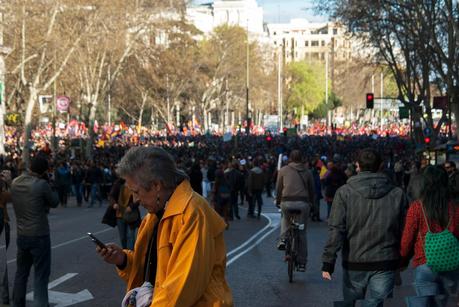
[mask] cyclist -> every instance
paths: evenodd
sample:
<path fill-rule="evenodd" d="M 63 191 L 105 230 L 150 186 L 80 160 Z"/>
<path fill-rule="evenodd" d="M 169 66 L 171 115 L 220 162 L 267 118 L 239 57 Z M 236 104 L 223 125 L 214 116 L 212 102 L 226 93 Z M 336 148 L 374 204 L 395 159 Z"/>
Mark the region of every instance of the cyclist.
<path fill-rule="evenodd" d="M 279 170 L 276 185 L 276 204 L 282 209 L 281 233 L 278 245 L 278 250 L 285 250 L 285 234 L 288 228 L 288 223 L 291 216 L 288 210 L 297 210 L 301 211 L 299 223 L 304 224 L 304 230 L 300 230 L 300 238 L 298 256 L 297 260 L 298 264 L 298 271 L 305 271 L 307 260 L 307 247 L 306 226 L 310 210 L 315 197 L 315 193 L 314 180 L 311 172 L 306 167 L 302 160 L 302 153 L 298 150 L 293 150 L 290 154 L 290 163 Z"/>

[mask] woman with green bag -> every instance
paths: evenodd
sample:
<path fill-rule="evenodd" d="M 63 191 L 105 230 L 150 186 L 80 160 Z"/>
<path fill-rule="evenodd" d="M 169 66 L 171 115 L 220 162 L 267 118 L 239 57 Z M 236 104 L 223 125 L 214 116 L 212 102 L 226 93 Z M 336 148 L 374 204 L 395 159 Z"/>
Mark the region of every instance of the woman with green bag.
<path fill-rule="evenodd" d="M 448 176 L 445 170 L 438 166 L 428 166 L 423 173 L 423 186 L 421 199 L 412 203 L 407 214 L 401 244 L 402 267 L 406 267 L 412 257 L 412 264 L 415 268 L 415 288 L 417 296 L 407 298 L 408 306 L 446 306 L 448 301 L 449 293 L 456 291 L 459 278 L 459 205 L 451 201 L 448 190 Z"/>

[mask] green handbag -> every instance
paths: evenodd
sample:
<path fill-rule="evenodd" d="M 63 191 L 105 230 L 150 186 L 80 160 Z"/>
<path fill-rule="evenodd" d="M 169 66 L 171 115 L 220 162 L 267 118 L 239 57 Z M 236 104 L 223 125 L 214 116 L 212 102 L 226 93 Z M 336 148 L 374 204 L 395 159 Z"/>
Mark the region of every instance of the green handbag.
<path fill-rule="evenodd" d="M 452 218 L 451 217 L 446 228 L 442 232 L 436 233 L 432 233 L 430 230 L 429 224 L 425 214 L 423 206 L 421 205 L 424 218 L 428 227 L 428 231 L 426 234 L 424 247 L 427 264 L 434 272 L 445 272 L 459 270 L 459 240 L 448 229 L 450 223 Z"/>

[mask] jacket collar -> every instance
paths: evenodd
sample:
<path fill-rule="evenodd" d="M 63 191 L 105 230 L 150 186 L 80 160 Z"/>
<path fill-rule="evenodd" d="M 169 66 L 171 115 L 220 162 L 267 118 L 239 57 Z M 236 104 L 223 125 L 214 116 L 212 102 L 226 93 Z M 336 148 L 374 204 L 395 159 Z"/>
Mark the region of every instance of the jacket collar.
<path fill-rule="evenodd" d="M 184 180 L 181 184 L 178 185 L 173 193 L 170 198 L 164 214 L 163 219 L 170 217 L 170 216 L 182 214 L 187 206 L 189 201 L 192 197 L 193 191 L 190 184 L 188 180 Z"/>

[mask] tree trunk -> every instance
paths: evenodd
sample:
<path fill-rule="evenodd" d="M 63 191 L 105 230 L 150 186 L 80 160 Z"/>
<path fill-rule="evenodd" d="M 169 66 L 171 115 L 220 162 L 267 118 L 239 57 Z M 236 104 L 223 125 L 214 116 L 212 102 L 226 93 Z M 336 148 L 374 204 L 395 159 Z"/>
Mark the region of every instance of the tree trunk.
<path fill-rule="evenodd" d="M 37 98 L 37 90 L 32 86 L 29 90 L 29 96 L 26 108 L 26 113 L 24 121 L 24 145 L 22 155 L 22 159 L 24 164 L 24 168 L 27 169 L 30 167 L 30 152 L 32 133 L 32 120 L 33 112 Z"/>
<path fill-rule="evenodd" d="M 144 111 L 144 107 L 142 105 L 142 107 L 139 114 L 138 123 L 138 131 L 140 132 L 142 125 L 142 120 Z"/>
<path fill-rule="evenodd" d="M 94 131 L 95 120 L 97 107 L 97 99 L 95 99 L 89 104 L 91 105 L 90 110 L 89 119 L 88 130 L 89 137 L 87 141 L 86 148 L 86 158 L 90 161 L 93 157 L 93 147 L 96 135 Z"/>
<path fill-rule="evenodd" d="M 203 105 L 202 109 L 203 113 L 203 121 L 204 129 L 204 133 L 208 131 L 209 128 L 208 123 L 208 114 L 206 109 Z"/>

